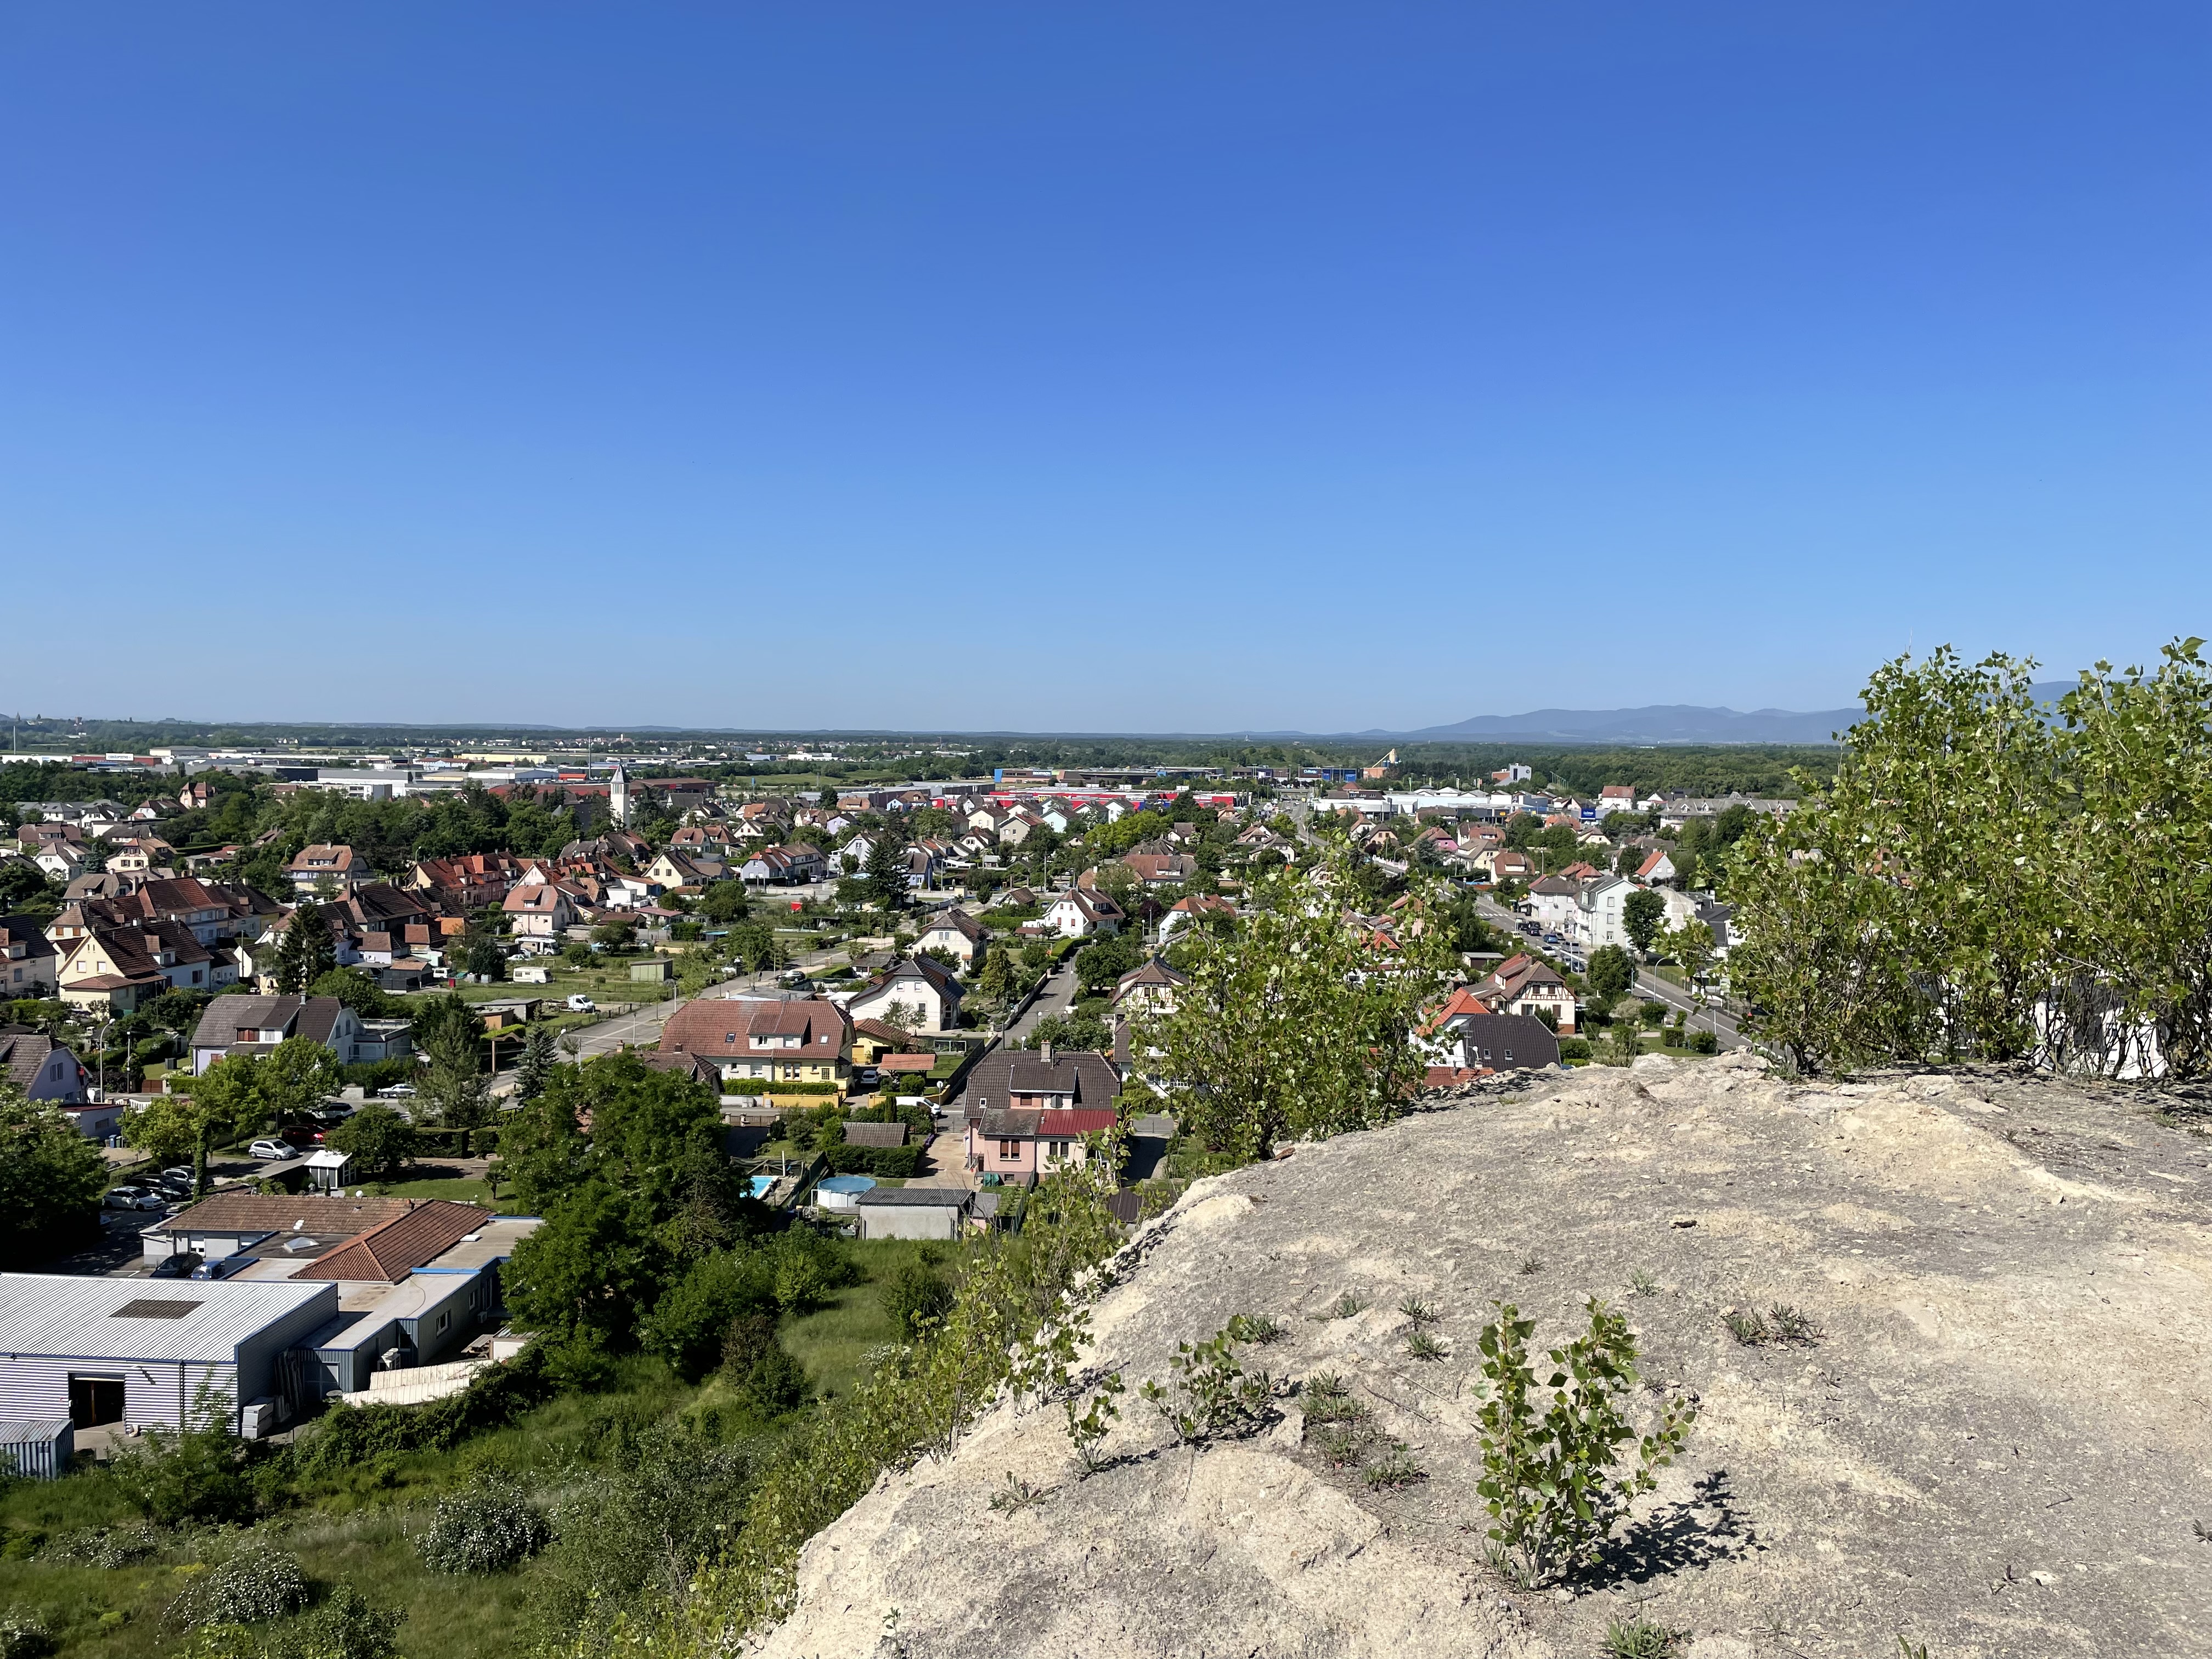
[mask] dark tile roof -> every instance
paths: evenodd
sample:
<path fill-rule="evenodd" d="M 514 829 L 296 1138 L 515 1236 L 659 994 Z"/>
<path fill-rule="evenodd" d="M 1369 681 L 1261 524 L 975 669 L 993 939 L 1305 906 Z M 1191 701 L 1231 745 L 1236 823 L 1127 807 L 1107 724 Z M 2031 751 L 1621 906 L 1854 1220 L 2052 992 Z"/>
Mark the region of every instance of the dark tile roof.
<path fill-rule="evenodd" d="M 879 1186 L 860 1192 L 855 1200 L 858 1205 L 869 1207 L 951 1207 L 965 1210 L 974 1194 L 961 1188 L 926 1186 L 895 1188 Z"/>

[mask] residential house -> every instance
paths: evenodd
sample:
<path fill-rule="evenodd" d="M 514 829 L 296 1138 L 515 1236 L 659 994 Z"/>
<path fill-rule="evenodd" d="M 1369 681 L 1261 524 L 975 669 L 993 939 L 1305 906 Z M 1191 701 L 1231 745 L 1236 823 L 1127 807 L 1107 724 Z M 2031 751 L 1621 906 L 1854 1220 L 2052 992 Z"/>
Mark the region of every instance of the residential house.
<path fill-rule="evenodd" d="M 1112 1129 L 1118 1120 L 1114 1101 L 1120 1090 L 1120 1074 L 1105 1055 L 1087 1052 L 1058 1054 L 1047 1049 L 995 1054 L 977 1064 L 963 1097 L 967 1168 L 1002 1184 L 1031 1185 L 1042 1176 L 1084 1163 L 1087 1155 L 1084 1136 Z"/>
<path fill-rule="evenodd" d="M 1548 1012 L 1559 1031 L 1571 1034 L 1577 1027 L 1575 994 L 1557 972 L 1541 960 L 1523 951 L 1512 955 L 1468 990 L 1469 996 L 1485 1005 L 1484 1012 L 1535 1018 Z"/>
<path fill-rule="evenodd" d="M 1143 1013 L 1163 1014 L 1173 1012 L 1177 988 L 1188 982 L 1188 977 L 1156 955 L 1142 965 L 1120 977 L 1110 997 L 1115 1015 L 1131 1018 Z"/>
<path fill-rule="evenodd" d="M 402 885 L 408 890 L 423 895 L 437 909 L 449 915 L 462 916 L 501 902 L 524 870 L 521 861 L 505 853 L 493 853 L 422 860 L 415 864 Z"/>
<path fill-rule="evenodd" d="M 1577 896 L 1577 915 L 1575 924 L 1576 937 L 1586 950 L 1592 951 L 1608 945 L 1633 949 L 1626 923 L 1625 907 L 1627 898 L 1640 889 L 1623 877 L 1612 874 L 1582 883 Z"/>
<path fill-rule="evenodd" d="M 1225 898 L 1206 895 L 1186 895 L 1176 902 L 1160 918 L 1159 941 L 1164 946 L 1176 933 L 1194 921 L 1213 918 L 1234 920 L 1238 914 L 1234 904 Z"/>
<path fill-rule="evenodd" d="M 653 858 L 641 872 L 647 879 L 659 883 L 665 891 L 683 888 L 702 889 L 722 877 L 725 867 L 722 864 L 694 858 L 684 852 L 671 847 Z"/>
<path fill-rule="evenodd" d="M 576 897 L 564 884 L 546 882 L 516 887 L 507 893 L 501 906 L 512 935 L 520 941 L 526 954 L 539 954 L 557 949 L 568 929 L 577 923 L 579 914 Z"/>
<path fill-rule="evenodd" d="M 1458 1068 L 1482 1071 L 1557 1068 L 1560 1062 L 1557 1036 L 1537 1018 L 1511 1014 L 1472 1012 L 1458 1015 L 1452 1026 Z"/>
<path fill-rule="evenodd" d="M 1133 851 L 1118 860 L 1133 873 L 1144 886 L 1155 887 L 1178 884 L 1188 881 L 1198 873 L 1197 860 L 1191 855 L 1174 853 Z"/>
<path fill-rule="evenodd" d="M 1125 917 L 1119 906 L 1103 893 L 1078 888 L 1060 895 L 1045 911 L 1042 920 L 1046 929 L 1069 939 L 1082 938 L 1094 933 L 1108 935 L 1118 933 Z"/>
<path fill-rule="evenodd" d="M 66 882 L 85 873 L 90 863 L 88 848 L 77 842 L 49 842 L 40 845 L 30 855 L 32 862 L 49 878 Z"/>
<path fill-rule="evenodd" d="M 365 1064 L 410 1055 L 413 1045 L 404 1021 L 366 1022 L 334 998 L 294 995 L 234 995 L 215 998 L 204 1013 L 190 1042 L 192 1074 L 203 1073 L 217 1060 L 229 1054 L 265 1055 L 278 1043 L 293 1037 L 308 1037 L 331 1049 L 341 1064 Z"/>
<path fill-rule="evenodd" d="M 745 854 L 737 867 L 738 876 L 749 885 L 793 884 L 818 882 L 826 878 L 826 863 L 820 849 L 803 842 L 759 848 Z"/>
<path fill-rule="evenodd" d="M 1677 872 L 1666 849 L 1655 848 L 1639 864 L 1633 878 L 1639 883 L 1654 885 L 1672 882 L 1676 878 Z"/>
<path fill-rule="evenodd" d="M 367 863 L 349 845 L 314 844 L 303 848 L 287 866 L 287 873 L 297 895 L 308 898 L 331 890 L 342 896 L 355 888 L 374 878 Z"/>
<path fill-rule="evenodd" d="M 939 843 L 925 839 L 917 841 L 908 847 L 903 854 L 907 883 L 910 889 L 927 891 L 938 886 L 946 850 Z"/>
<path fill-rule="evenodd" d="M 0 1026 L 0 1079 L 21 1087 L 30 1100 L 75 1105 L 85 1102 L 88 1073 L 69 1048 L 58 1045 L 44 1033 L 22 1026 Z"/>
<path fill-rule="evenodd" d="M 1035 812 L 1026 808 L 1015 808 L 997 824 L 997 842 L 1003 846 L 1019 846 L 1036 830 L 1044 827 L 1043 820 Z"/>
<path fill-rule="evenodd" d="M 945 1031 L 958 1029 L 958 1012 L 964 991 L 956 975 L 933 958 L 915 957 L 895 963 L 843 1002 L 847 1012 L 852 1018 L 881 1019 L 896 1025 L 901 1023 L 895 1012 L 903 1010 L 915 1030 Z"/>
<path fill-rule="evenodd" d="M 416 929 L 426 940 L 441 919 L 428 895 L 405 890 L 380 880 L 361 885 L 350 896 L 322 906 L 325 918 L 339 921 L 361 941 L 366 955 L 366 937 L 378 932 L 400 938 Z"/>
<path fill-rule="evenodd" d="M 1493 880 L 1501 884 L 1509 881 L 1529 881 L 1538 873 L 1535 863 L 1527 854 L 1513 848 L 1502 848 L 1488 855 L 1488 868 Z"/>
<path fill-rule="evenodd" d="M 916 951 L 942 951 L 954 957 L 963 967 L 972 965 L 988 947 L 988 933 L 973 917 L 957 909 L 947 909 L 938 913 L 921 930 L 915 941 Z"/>
<path fill-rule="evenodd" d="M 40 925 L 21 917 L 0 917 L 0 1000 L 9 1000 L 52 997 L 57 993 L 59 951 Z"/>
<path fill-rule="evenodd" d="M 1540 878 L 1530 884 L 1522 908 L 1529 916 L 1549 930 L 1571 928 L 1578 911 L 1579 883 L 1561 876 Z"/>
<path fill-rule="evenodd" d="M 189 930 L 175 922 L 155 921 L 116 927 L 72 927 L 69 938 L 57 939 L 58 994 L 74 1006 L 125 1015 L 172 988 L 209 990 L 216 986 L 218 963 L 210 948 L 200 945 Z M 70 913 L 66 910 L 56 919 L 58 927 Z"/>
<path fill-rule="evenodd" d="M 717 1065 L 726 1083 L 742 1079 L 843 1084 L 848 1080 L 854 1025 L 843 1010 L 820 998 L 697 1000 L 680 1006 L 665 1025 L 659 1047 L 661 1053 L 693 1054 Z"/>

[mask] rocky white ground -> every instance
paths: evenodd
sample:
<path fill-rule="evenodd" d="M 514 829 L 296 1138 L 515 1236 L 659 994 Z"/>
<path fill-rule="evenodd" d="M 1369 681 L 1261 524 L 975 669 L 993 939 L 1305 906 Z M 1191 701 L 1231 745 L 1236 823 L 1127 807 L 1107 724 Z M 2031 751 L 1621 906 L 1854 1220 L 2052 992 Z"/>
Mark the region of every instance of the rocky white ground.
<path fill-rule="evenodd" d="M 1694 1659 L 1828 1655 L 1896 1659 L 1901 1635 L 1936 1659 L 2212 1653 L 2212 1451 L 2211 1143 L 2159 1121 L 2144 1097 L 1996 1074 L 1887 1076 L 1842 1085 L 1791 1085 L 1730 1057 L 1578 1072 L 1512 1094 L 1468 1094 L 1395 1125 L 1200 1184 L 1133 1243 L 1121 1281 L 1098 1306 L 1093 1363 L 1160 1377 L 1178 1340 L 1207 1337 L 1237 1313 L 1273 1315 L 1290 1335 L 1249 1357 L 1282 1376 L 1341 1371 L 1427 1474 L 1407 1490 L 1377 1492 L 1309 1445 L 1295 1396 L 1267 1431 L 1192 1452 L 1132 1398 L 1103 1471 L 1082 1480 L 1055 1412 L 988 1416 L 949 1459 L 888 1479 L 807 1550 L 798 1613 L 763 1644 L 767 1655 L 1068 1659 L 1288 1659 L 1305 1656 L 1595 1656 L 1610 1620 L 1638 1615 L 1690 1632 Z M 1517 1301 L 1548 1342 L 1570 1335 L 1588 1293 L 1619 1300 L 1644 1336 L 1649 1377 L 1702 1405 L 1686 1457 L 1638 1507 L 1607 1573 L 1565 1595 L 1523 1593 L 1484 1562 L 1471 1387 L 1476 1334 L 1497 1297 Z M 1723 1310 L 1783 1303 L 1808 1310 L 1826 1334 L 1812 1347 L 1741 1346 L 1723 1327 Z M 1437 1304 L 1448 1359 L 1407 1357 L 1408 1292 Z M 1043 1493 L 1011 1515 L 990 1506 L 1011 1474 Z M 1369 1304 L 1350 1319 L 1322 1316 L 1346 1291 Z"/>

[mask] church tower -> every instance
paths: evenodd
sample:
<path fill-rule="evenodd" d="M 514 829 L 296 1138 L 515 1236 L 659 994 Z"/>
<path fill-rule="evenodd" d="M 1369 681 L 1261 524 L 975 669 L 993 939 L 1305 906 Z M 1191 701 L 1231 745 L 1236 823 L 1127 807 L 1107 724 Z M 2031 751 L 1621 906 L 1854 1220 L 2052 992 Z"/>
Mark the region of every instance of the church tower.
<path fill-rule="evenodd" d="M 627 826 L 629 809 L 629 780 L 618 759 L 610 780 L 609 794 L 611 814 L 617 825 Z"/>

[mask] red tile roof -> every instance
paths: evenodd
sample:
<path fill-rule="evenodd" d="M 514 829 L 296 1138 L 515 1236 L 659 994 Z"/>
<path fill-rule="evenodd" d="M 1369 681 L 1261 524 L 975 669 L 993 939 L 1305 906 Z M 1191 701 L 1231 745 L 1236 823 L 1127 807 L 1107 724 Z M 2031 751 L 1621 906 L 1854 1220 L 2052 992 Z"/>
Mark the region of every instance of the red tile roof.
<path fill-rule="evenodd" d="M 492 1218 L 477 1206 L 443 1200 L 430 1200 L 368 1230 L 343 1246 L 302 1267 L 295 1279 L 398 1283 L 483 1227 Z"/>

